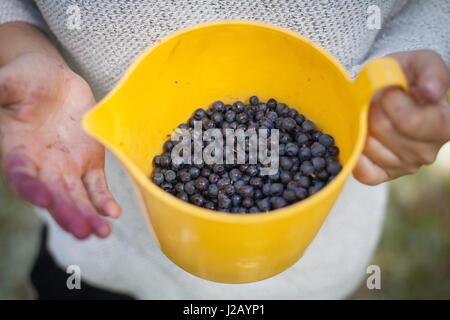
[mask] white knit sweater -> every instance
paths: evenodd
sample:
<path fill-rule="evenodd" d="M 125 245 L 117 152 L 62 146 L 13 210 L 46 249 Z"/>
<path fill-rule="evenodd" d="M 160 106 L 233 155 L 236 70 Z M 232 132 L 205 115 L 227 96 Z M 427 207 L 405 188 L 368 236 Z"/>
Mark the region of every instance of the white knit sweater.
<path fill-rule="evenodd" d="M 211 20 L 236 19 L 257 20 L 281 26 L 305 35 L 332 53 L 354 77 L 366 60 L 393 52 L 423 48 L 433 49 L 442 55 L 446 63 L 450 66 L 450 2 L 446 0 L 427 1 L 349 0 L 156 0 L 115 1 L 99 0 L 0 0 L 0 24 L 10 21 L 23 21 L 36 25 L 50 34 L 62 47 L 73 66 L 90 84 L 97 98 L 103 97 L 115 84 L 136 56 L 156 40 L 183 27 Z M 194 299 L 263 299 L 342 298 L 351 293 L 361 280 L 375 248 L 381 231 L 386 199 L 386 186 L 366 187 L 350 178 L 331 213 L 302 259 L 288 270 L 270 279 L 255 283 L 238 285 L 220 284 L 200 279 L 183 271 L 164 256 L 150 236 L 135 200 L 131 184 L 123 169 L 114 157 L 107 153 L 106 172 L 112 191 L 123 208 L 123 216 L 113 223 L 113 233 L 106 241 L 93 238 L 83 242 L 77 241 L 60 229 L 44 212 L 40 212 L 49 223 L 49 247 L 61 267 L 75 264 L 80 266 L 83 280 L 106 288 L 125 291 L 139 298 Z M 381 15 L 381 29 L 367 28 L 367 18 L 374 13 L 367 9 L 374 5 L 379 7 Z M 80 29 L 71 27 L 71 16 L 80 9 Z"/>

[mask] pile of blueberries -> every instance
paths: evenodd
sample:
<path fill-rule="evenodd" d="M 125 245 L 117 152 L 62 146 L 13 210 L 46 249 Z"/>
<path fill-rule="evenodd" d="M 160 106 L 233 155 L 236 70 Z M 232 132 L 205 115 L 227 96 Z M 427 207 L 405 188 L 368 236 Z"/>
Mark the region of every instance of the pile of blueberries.
<path fill-rule="evenodd" d="M 284 207 L 304 199 L 318 192 L 336 176 L 342 168 L 338 159 L 339 149 L 335 144 L 333 137 L 318 130 L 313 123 L 295 110 L 272 98 L 265 103 L 259 101 L 258 97 L 252 96 L 247 105 L 238 100 L 231 105 L 216 100 L 208 110 L 197 109 L 187 123 L 180 124 L 178 128 L 192 130 L 194 126 L 194 121 L 202 121 L 203 130 L 218 128 L 224 132 L 226 128 L 237 129 L 279 129 L 279 171 L 272 175 L 260 175 L 260 164 L 222 164 L 176 164 L 171 162 L 171 150 L 177 142 L 169 140 L 164 143 L 164 152 L 154 158 L 153 182 L 166 191 L 182 200 L 208 209 L 234 213 L 252 213 L 265 212 Z"/>

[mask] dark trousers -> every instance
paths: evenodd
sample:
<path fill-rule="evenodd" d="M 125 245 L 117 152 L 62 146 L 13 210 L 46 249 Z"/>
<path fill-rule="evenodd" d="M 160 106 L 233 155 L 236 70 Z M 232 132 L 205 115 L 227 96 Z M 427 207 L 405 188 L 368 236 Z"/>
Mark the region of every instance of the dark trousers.
<path fill-rule="evenodd" d="M 43 228 L 42 237 L 39 254 L 36 261 L 31 274 L 31 280 L 38 294 L 40 300 L 46 300 L 58 299 L 69 300 L 76 300 L 80 299 L 87 300 L 129 300 L 133 299 L 132 297 L 119 293 L 112 292 L 95 287 L 81 281 L 81 289 L 67 289 L 66 282 L 70 275 L 68 274 L 58 266 L 56 264 L 53 258 L 47 249 L 47 232 L 46 228 Z"/>

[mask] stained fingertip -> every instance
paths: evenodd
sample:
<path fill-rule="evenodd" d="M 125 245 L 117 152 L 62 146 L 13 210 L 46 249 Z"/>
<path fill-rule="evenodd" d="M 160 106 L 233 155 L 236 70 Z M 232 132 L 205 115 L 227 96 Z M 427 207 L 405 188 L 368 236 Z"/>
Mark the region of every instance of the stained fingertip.
<path fill-rule="evenodd" d="M 110 235 L 111 231 L 111 227 L 109 223 L 98 215 L 93 215 L 89 217 L 89 219 L 90 223 L 96 235 L 101 238 L 104 238 Z"/>
<path fill-rule="evenodd" d="M 78 219 L 80 220 L 72 221 L 69 227 L 69 232 L 74 235 L 77 239 L 82 240 L 87 239 L 90 235 L 92 232 L 90 225 L 86 219 Z"/>
<path fill-rule="evenodd" d="M 19 172 L 8 175 L 8 181 L 13 189 L 25 200 L 36 206 L 43 208 L 47 208 L 51 206 L 52 200 L 51 194 L 45 185 L 40 181 L 36 178 L 22 172 Z"/>

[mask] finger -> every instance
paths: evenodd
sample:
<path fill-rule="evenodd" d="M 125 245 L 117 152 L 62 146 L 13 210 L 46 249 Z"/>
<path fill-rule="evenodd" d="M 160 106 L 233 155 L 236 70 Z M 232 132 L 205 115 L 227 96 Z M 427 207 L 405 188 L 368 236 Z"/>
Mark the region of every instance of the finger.
<path fill-rule="evenodd" d="M 429 142 L 446 141 L 450 133 L 450 110 L 443 100 L 441 105 L 436 106 L 428 104 L 420 106 L 408 95 L 398 88 L 390 88 L 383 91 L 381 97 L 376 101 L 383 109 L 398 132 L 407 137 Z"/>
<path fill-rule="evenodd" d="M 65 230 L 72 234 L 79 239 L 86 239 L 92 232 L 89 220 L 83 216 L 78 208 L 71 198 L 69 194 L 65 183 L 60 175 L 56 173 L 40 171 L 40 175 L 41 179 L 47 186 L 52 196 L 52 204 L 48 209 L 49 212 L 58 224 Z"/>
<path fill-rule="evenodd" d="M 411 139 L 398 132 L 393 123 L 381 106 L 376 104 L 370 106 L 369 113 L 369 135 L 374 137 L 384 146 L 399 158 L 405 168 L 405 173 L 411 172 L 417 169 L 416 167 L 425 164 L 429 164 L 433 162 L 435 158 L 439 144 L 428 143 Z"/>
<path fill-rule="evenodd" d="M 367 137 L 365 146 L 363 152 L 370 160 L 380 167 L 386 170 L 393 170 L 403 166 L 403 163 L 399 157 L 372 135 L 368 135 Z"/>
<path fill-rule="evenodd" d="M 74 178 L 66 178 L 66 184 L 73 201 L 77 206 L 82 215 L 86 217 L 89 221 L 92 228 L 97 236 L 103 238 L 107 237 L 111 232 L 111 228 L 109 224 L 105 219 L 101 218 L 97 211 L 90 201 L 86 190 L 81 180 L 78 178 L 72 177 Z"/>
<path fill-rule="evenodd" d="M 415 164 L 411 164 L 402 162 L 395 153 L 394 153 L 375 138 L 369 135 L 367 139 L 365 147 L 363 153 L 372 163 L 385 171 L 390 180 L 392 180 L 403 175 L 415 173 L 418 169 L 419 165 Z"/>
<path fill-rule="evenodd" d="M 5 106 L 16 103 L 22 100 L 23 96 L 22 84 L 19 78 L 18 73 L 10 64 L 0 68 L 0 107 Z"/>
<path fill-rule="evenodd" d="M 16 152 L 12 151 L 6 155 L 3 164 L 3 169 L 6 181 L 9 185 L 20 197 L 34 205 L 43 208 L 47 208 L 51 205 L 52 199 L 50 192 L 47 188 L 39 179 L 37 175 L 37 169 L 33 162 L 25 155 L 17 151 Z"/>
<path fill-rule="evenodd" d="M 393 57 L 399 62 L 403 69 L 414 94 L 418 99 L 430 102 L 435 103 L 444 97 L 448 90 L 450 83 L 450 75 L 447 67 L 440 55 L 430 50 L 418 50 L 418 51 L 403 53 L 397 53 L 390 55 Z"/>
<path fill-rule="evenodd" d="M 356 179 L 361 182 L 368 185 L 376 185 L 381 183 L 387 181 L 391 180 L 391 178 L 386 171 L 377 165 L 373 162 L 364 154 L 362 154 L 359 159 L 353 171 L 353 174 Z"/>
<path fill-rule="evenodd" d="M 106 178 L 103 169 L 95 169 L 90 171 L 83 177 L 83 181 L 90 198 L 95 206 L 100 212 L 105 214 L 113 218 L 119 217 L 121 213 L 121 209 L 115 200 L 109 189 L 107 185 Z"/>

